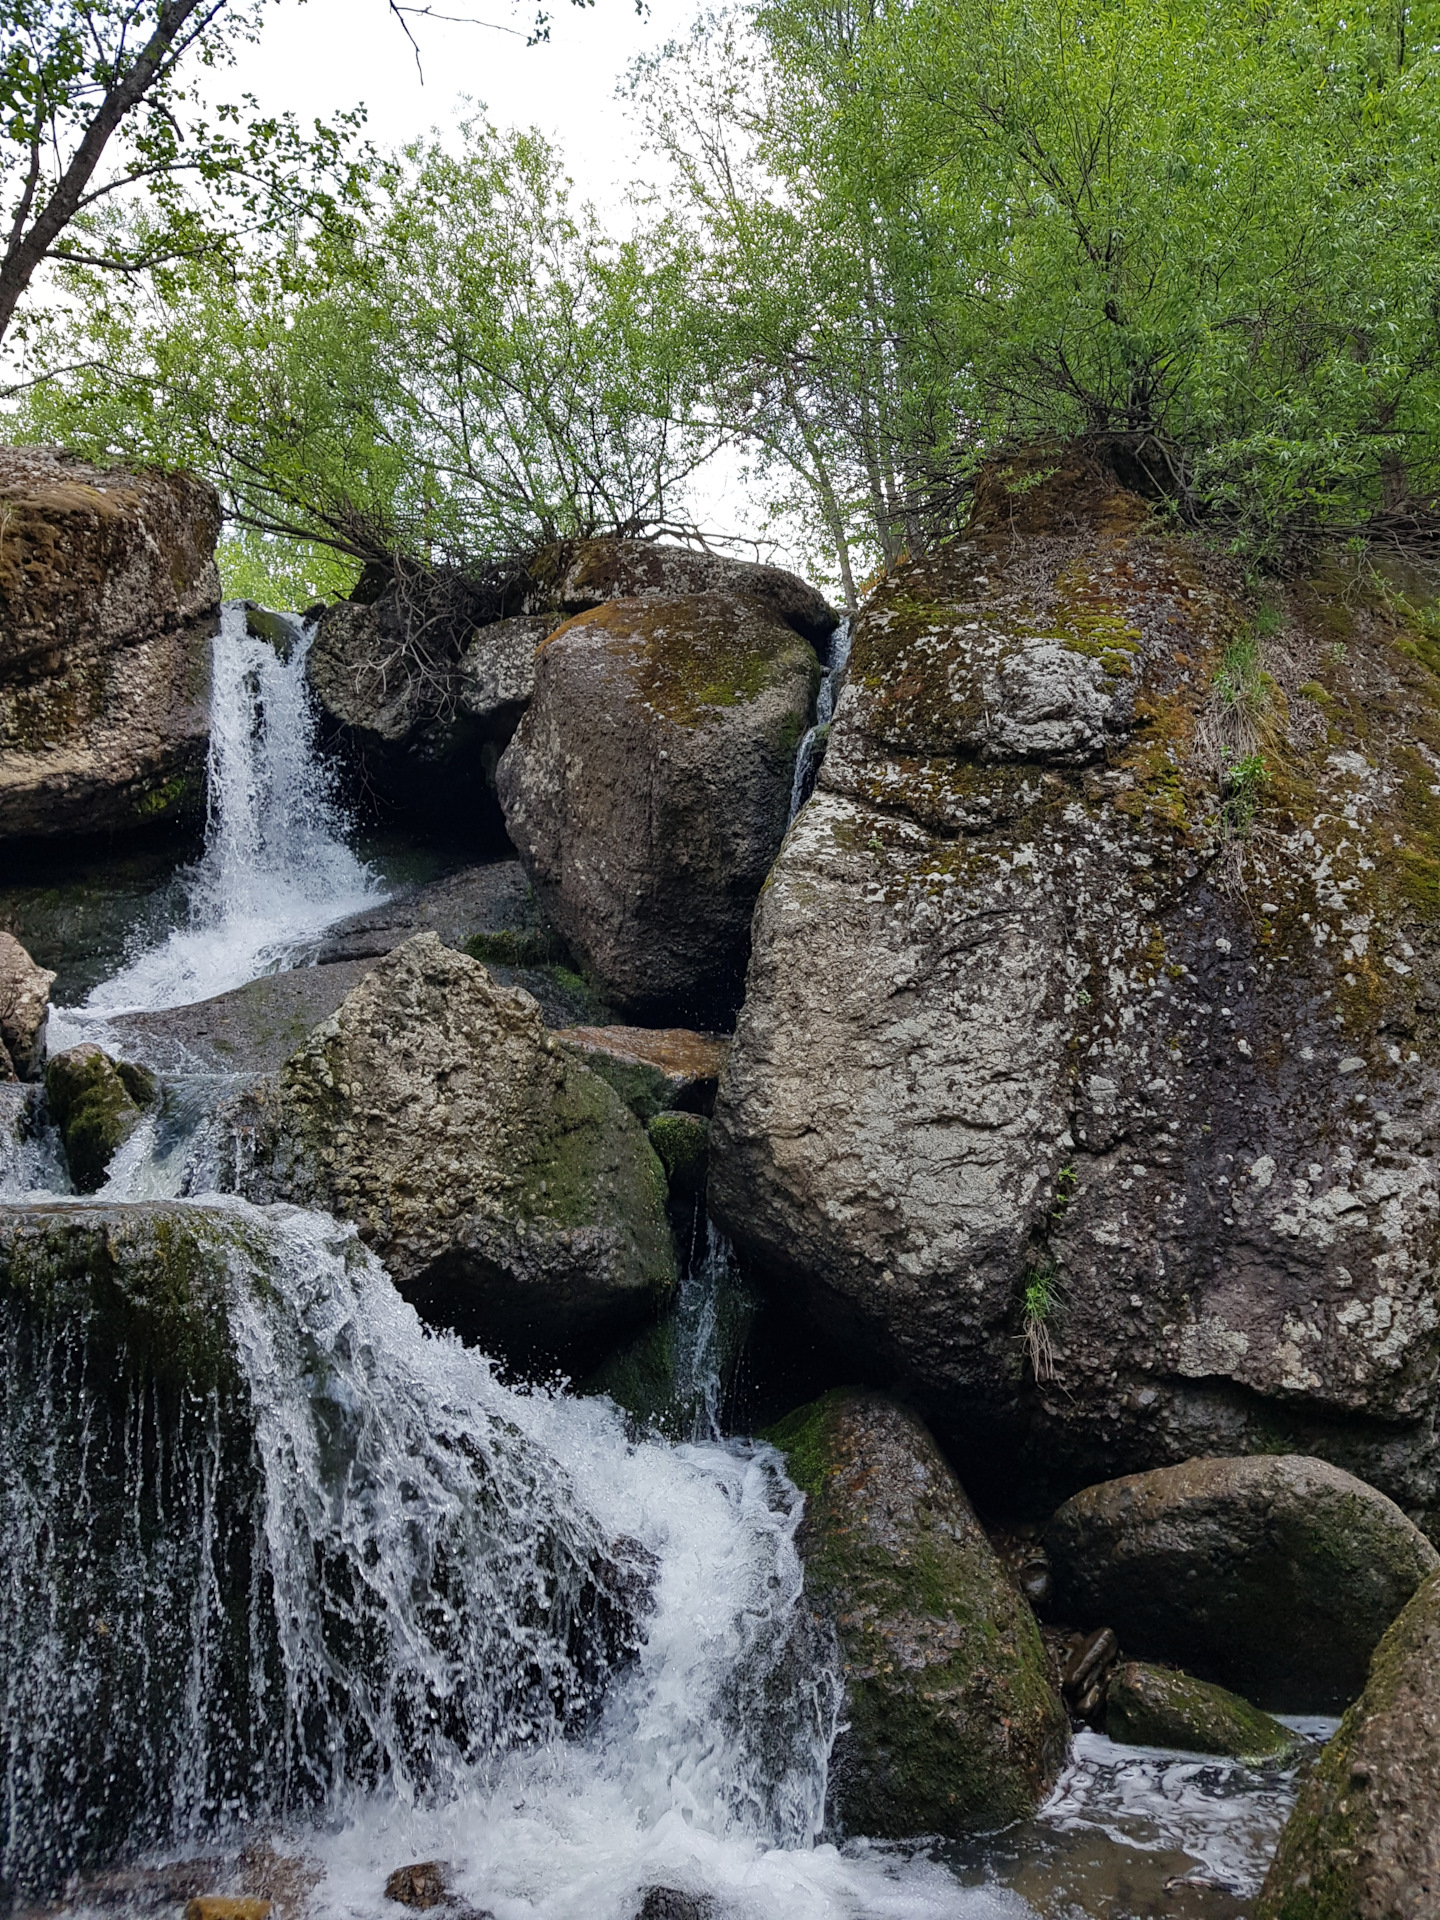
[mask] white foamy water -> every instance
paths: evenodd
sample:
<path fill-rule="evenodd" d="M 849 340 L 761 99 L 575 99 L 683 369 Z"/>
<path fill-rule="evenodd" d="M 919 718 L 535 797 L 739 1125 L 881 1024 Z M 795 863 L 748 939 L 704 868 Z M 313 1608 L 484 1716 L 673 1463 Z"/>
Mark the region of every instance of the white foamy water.
<path fill-rule="evenodd" d="M 230 990 L 280 966 L 328 926 L 382 897 L 376 877 L 347 846 L 345 821 L 326 768 L 316 753 L 316 714 L 304 672 L 311 634 L 300 633 L 286 656 L 269 642 L 248 633 L 244 603 L 225 604 L 212 652 L 211 729 L 207 775 L 209 812 L 204 853 L 192 877 L 186 919 L 163 940 L 141 952 L 94 991 L 79 1010 L 56 1010 L 51 1017 L 52 1050 L 89 1036 L 97 1016 L 190 1004 Z"/>

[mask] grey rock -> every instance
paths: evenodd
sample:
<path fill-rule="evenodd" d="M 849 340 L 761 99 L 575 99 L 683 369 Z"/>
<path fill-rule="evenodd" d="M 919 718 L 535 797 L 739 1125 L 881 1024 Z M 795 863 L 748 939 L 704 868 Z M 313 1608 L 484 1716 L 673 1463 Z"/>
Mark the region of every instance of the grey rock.
<path fill-rule="evenodd" d="M 785 1455 L 789 1472 L 808 1497 L 801 1535 L 807 1595 L 834 1627 L 841 1649 L 846 1724 L 832 1762 L 832 1818 L 845 1830 L 883 1838 L 989 1831 L 1032 1812 L 1052 1786 L 1067 1753 L 1068 1725 L 1033 1616 L 1008 1579 L 959 1484 L 920 1421 L 881 1396 L 838 1391 L 786 1417 L 767 1436 Z"/>
<path fill-rule="evenodd" d="M 39 967 L 16 938 L 0 930 L 0 1079 L 38 1080 L 42 1075 L 50 989 L 57 976 L 53 971 Z"/>
<path fill-rule="evenodd" d="M 374 963 L 368 959 L 295 969 L 262 977 L 207 1001 L 155 1011 L 118 1015 L 106 1024 L 112 1042 L 164 1072 L 183 1073 L 189 1070 L 253 1077 L 274 1072 L 302 1045 L 313 1028 L 336 1010 Z"/>
<path fill-rule="evenodd" d="M 1383 1638 L 1372 1662 L 1366 1687 L 1302 1783 L 1297 1802 L 1282 1835 L 1256 1909 L 1256 1920 L 1431 1920 L 1440 1909 L 1440 1575 L 1430 1576 Z"/>
<path fill-rule="evenodd" d="M 1234 1690 L 1269 1711 L 1338 1712 L 1360 1692 L 1374 1646 L 1420 1584 L 1440 1563 L 1440 1554 L 1390 1499 L 1325 1461 L 1295 1456 L 1257 1456 L 1237 1459 L 1200 1459 L 1087 1488 L 1060 1507 L 1046 1532 L 1058 1616 L 1082 1626 L 1103 1621 L 1113 1627 L 1128 1653 L 1173 1663 Z"/>
<path fill-rule="evenodd" d="M 1346 607 L 1301 584 L 1285 599 L 1269 757 L 1277 771 L 1249 840 L 1232 833 L 1215 765 L 1200 747 L 1224 650 L 1251 622 L 1242 583 L 1205 549 L 1152 530 L 1136 497 L 1067 468 L 1025 497 L 1022 538 L 991 500 L 962 541 L 897 567 L 864 607 L 816 791 L 789 832 L 756 908 L 746 997 L 718 1099 L 711 1148 L 711 1209 L 758 1276 L 824 1327 L 853 1371 L 912 1396 L 984 1491 L 1007 1494 L 1002 1474 L 1054 1499 L 1092 1480 L 1205 1454 L 1284 1449 L 1334 1458 L 1440 1531 L 1440 1305 L 1437 1300 L 1440 1023 L 1417 1010 L 1440 967 L 1440 928 L 1408 878 L 1425 855 L 1399 804 L 1410 777 L 1405 712 L 1421 741 L 1437 716 L 1435 686 L 1414 668 L 1413 645 L 1384 606 Z M 1050 1367 L 1037 1379 L 1024 1339 L 1026 1289 L 1038 1271 L 1051 1276 Z M 1318 673 L 1343 695 L 1324 708 L 1301 691 Z M 1326 619 L 1346 622 L 1345 662 L 1328 645 Z"/>
<path fill-rule="evenodd" d="M 779 568 L 657 542 L 604 538 L 574 543 L 541 556 L 537 571 L 542 576 L 554 571 L 553 603 L 568 616 L 614 601 L 644 597 L 682 597 L 716 592 L 748 598 L 816 645 L 822 645 L 838 625 L 840 617 L 819 592 L 798 576 Z"/>
<path fill-rule="evenodd" d="M 519 615 L 499 621 L 477 630 L 461 657 L 457 671 L 457 697 L 461 710 L 484 724 L 495 734 L 504 733 L 506 741 L 534 692 L 536 650 L 558 624 L 551 615 Z"/>
<path fill-rule="evenodd" d="M 615 1005 L 642 1023 L 723 1024 L 740 997 L 754 901 L 784 836 L 796 746 L 810 714 L 819 670 L 811 647 L 752 600 L 709 593 L 616 601 L 572 621 L 539 654 L 535 696 L 499 766 L 497 784 L 508 830 L 548 916 Z"/>
<path fill-rule="evenodd" d="M 214 557 L 219 528 L 219 502 L 212 487 L 191 475 L 89 467 L 54 448 L 0 448 L 0 502 L 6 522 L 0 565 L 0 839 L 137 829 L 195 810 L 201 801 L 208 730 L 210 642 L 218 627 L 219 583 Z"/>
<path fill-rule="evenodd" d="M 537 927 L 538 917 L 527 877 L 519 861 L 480 863 L 420 887 L 402 889 L 391 898 L 331 926 L 306 957 L 319 964 L 380 957 L 422 932 L 434 932 L 446 945 L 462 948 L 477 935 L 501 932 L 528 932 Z"/>
<path fill-rule="evenodd" d="M 651 1314 L 675 1283 L 675 1254 L 665 1213 L 665 1176 L 640 1127 L 610 1087 L 553 1045 L 530 995 L 498 986 L 483 966 L 426 933 L 379 960 L 277 1074 L 249 1090 L 230 1112 L 244 1150 L 239 1170 L 221 1175 L 255 1201 L 290 1200 L 352 1221 L 420 1312 L 522 1362 L 556 1360 L 593 1368 L 612 1339 Z"/>
<path fill-rule="evenodd" d="M 555 1031 L 554 1039 L 612 1085 L 639 1118 L 648 1121 L 663 1111 L 676 1110 L 707 1114 L 712 1111 L 720 1075 L 730 1044 L 727 1036 L 674 1028 L 653 1029 L 618 1026 L 575 1026 Z"/>

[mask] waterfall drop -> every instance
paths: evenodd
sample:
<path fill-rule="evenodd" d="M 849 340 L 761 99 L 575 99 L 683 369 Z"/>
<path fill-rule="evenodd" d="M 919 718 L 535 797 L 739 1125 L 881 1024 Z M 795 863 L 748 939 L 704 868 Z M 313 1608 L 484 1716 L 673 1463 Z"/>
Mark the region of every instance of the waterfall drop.
<path fill-rule="evenodd" d="M 330 773 L 317 751 L 316 714 L 304 669 L 313 634 L 298 628 L 288 649 L 249 631 L 245 602 L 226 602 L 212 650 L 211 733 L 207 769 L 208 810 L 205 852 L 191 875 L 186 923 L 143 952 L 91 994 L 82 1012 L 99 1015 L 188 1004 L 229 990 L 279 966 L 325 927 L 376 900 L 379 883 L 346 843 L 348 824 L 336 798 Z"/>
<path fill-rule="evenodd" d="M 846 618 L 836 629 L 831 640 L 830 664 L 824 675 L 817 699 L 815 722 L 802 737 L 797 753 L 790 800 L 789 823 L 793 821 L 812 791 L 817 774 L 823 737 L 827 734 L 848 667 L 851 642 L 851 622 Z"/>

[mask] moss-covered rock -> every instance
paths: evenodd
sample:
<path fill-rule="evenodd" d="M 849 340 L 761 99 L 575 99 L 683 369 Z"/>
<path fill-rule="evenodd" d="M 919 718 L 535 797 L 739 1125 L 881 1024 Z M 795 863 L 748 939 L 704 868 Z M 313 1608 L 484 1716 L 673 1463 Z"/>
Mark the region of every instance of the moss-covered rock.
<path fill-rule="evenodd" d="M 724 1026 L 741 998 L 753 905 L 785 833 L 796 748 L 811 711 L 820 673 L 812 647 L 758 602 L 728 592 L 621 599 L 575 617 L 547 640 L 538 657 L 535 696 L 496 774 L 507 828 L 549 917 L 606 996 L 636 1020 Z"/>
<path fill-rule="evenodd" d="M 1112 1739 L 1123 1743 L 1233 1756 L 1253 1766 L 1281 1765 L 1295 1758 L 1306 1747 L 1303 1738 L 1234 1693 L 1175 1670 L 1129 1660 L 1111 1675 L 1107 1689 L 1105 1730 Z"/>
<path fill-rule="evenodd" d="M 79 1193 L 94 1193 L 104 1184 L 109 1163 L 117 1149 L 130 1137 L 157 1096 L 155 1080 L 143 1067 L 114 1060 L 97 1045 L 86 1042 L 55 1055 L 48 1063 L 45 1079 L 50 1112 L 62 1138 L 73 1183 Z"/>
<path fill-rule="evenodd" d="M 1046 1531 L 1058 1615 L 1082 1626 L 1111 1625 L 1128 1651 L 1180 1664 L 1278 1712 L 1338 1712 L 1359 1694 L 1374 1647 L 1419 1585 L 1440 1562 L 1436 1549 L 1390 1499 L 1328 1462 L 1297 1456 L 1258 1456 L 1236 1459 L 1201 1459 L 1087 1488 L 1060 1507 Z"/>
<path fill-rule="evenodd" d="M 1004 1572 L 963 1491 L 920 1421 L 878 1395 L 841 1391 L 790 1414 L 765 1436 L 783 1452 L 790 1475 L 808 1496 L 801 1537 L 807 1595 L 834 1624 L 842 1652 L 848 1726 L 837 1744 L 832 1771 L 832 1818 L 845 1830 L 881 1837 L 972 1833 L 1028 1815 L 1052 1786 L 1067 1751 L 1068 1721 L 1051 1679 L 1035 1618 Z"/>
<path fill-rule="evenodd" d="M 664 1167 L 671 1194 L 678 1201 L 692 1202 L 703 1196 L 708 1162 L 708 1121 L 702 1116 L 685 1113 L 662 1113 L 649 1121 L 645 1132 Z"/>
<path fill-rule="evenodd" d="M 6 534 L 0 549 L 0 838 L 113 831 L 152 825 L 192 810 L 202 798 L 208 719 L 210 641 L 218 625 L 219 581 L 214 558 L 220 510 L 214 489 L 194 476 L 90 467 L 53 448 L 0 448 L 0 502 Z"/>
<path fill-rule="evenodd" d="M 588 1372 L 617 1337 L 655 1312 L 674 1286 L 676 1271 L 664 1172 L 641 1127 L 611 1088 L 553 1043 L 529 994 L 499 987 L 481 964 L 424 933 L 379 960 L 277 1074 L 245 1094 L 231 1117 L 247 1149 L 241 1168 L 222 1174 L 252 1199 L 289 1199 L 351 1220 L 422 1313 L 522 1362 L 560 1360 Z"/>
<path fill-rule="evenodd" d="M 1297 1802 L 1282 1835 L 1256 1910 L 1256 1920 L 1431 1920 L 1440 1909 L 1440 1575 L 1437 1571 L 1419 1589 L 1377 1647 L 1366 1687 L 1302 1784 Z"/>
<path fill-rule="evenodd" d="M 649 597 L 680 597 L 717 591 L 749 600 L 814 644 L 822 646 L 839 623 L 839 615 L 813 586 L 786 570 L 708 552 L 631 539 L 599 538 L 555 545 L 535 557 L 533 592 L 571 616 L 613 601 Z"/>

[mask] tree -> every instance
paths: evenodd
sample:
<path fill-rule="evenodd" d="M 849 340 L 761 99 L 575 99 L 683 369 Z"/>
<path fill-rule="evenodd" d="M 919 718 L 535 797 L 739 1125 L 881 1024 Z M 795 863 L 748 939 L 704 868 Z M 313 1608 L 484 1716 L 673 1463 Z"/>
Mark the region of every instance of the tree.
<path fill-rule="evenodd" d="M 574 206 L 555 152 L 535 134 L 500 135 L 479 122 L 466 126 L 464 155 L 421 144 L 373 173 L 365 212 L 232 258 L 182 261 L 114 294 L 90 267 L 69 270 L 73 314 L 46 347 L 63 371 L 30 392 L 20 422 L 27 436 L 61 440 L 85 453 L 193 466 L 218 482 L 230 522 L 263 538 L 245 558 L 264 556 L 264 536 L 321 547 L 358 565 L 374 561 L 465 571 L 561 537 L 674 525 L 685 480 L 719 437 L 705 419 L 689 330 L 687 250 L 663 221 L 625 243 L 607 238 L 588 208 Z"/>
<path fill-rule="evenodd" d="M 22 300 L 46 265 L 80 265 L 129 276 L 200 253 L 331 204 L 327 178 L 343 194 L 349 177 L 343 158 L 360 118 L 354 114 L 304 137 L 291 117 L 260 117 L 251 100 L 202 114 L 182 83 L 181 67 L 200 72 L 226 62 L 238 41 L 255 37 L 265 0 L 111 0 L 0 0 L 0 196 L 5 221 L 0 259 L 0 342 L 10 333 Z M 143 216 L 135 217 L 135 195 L 143 195 Z"/>

